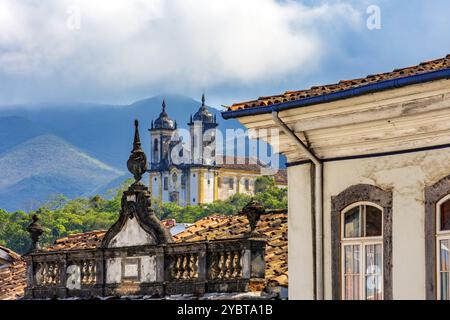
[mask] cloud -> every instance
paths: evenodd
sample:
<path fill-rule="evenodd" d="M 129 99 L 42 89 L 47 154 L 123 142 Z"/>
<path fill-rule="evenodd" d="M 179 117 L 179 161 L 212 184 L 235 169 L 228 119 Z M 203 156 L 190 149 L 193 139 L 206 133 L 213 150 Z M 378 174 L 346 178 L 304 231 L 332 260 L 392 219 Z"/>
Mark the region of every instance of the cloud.
<path fill-rule="evenodd" d="M 254 85 L 269 80 L 273 81 L 300 72 L 306 74 L 312 71 L 328 48 L 330 42 L 341 29 L 355 28 L 362 23 L 361 14 L 350 5 L 338 2 L 307 6 L 297 1 L 261 0 L 105 0 L 98 1 L 86 0 L 65 1 L 61 0 L 33 1 L 0 0 L 0 79 L 19 84 L 24 79 L 35 82 L 51 97 L 55 87 L 59 93 L 69 92 L 74 95 L 81 95 L 83 91 L 112 92 L 125 92 L 131 88 L 145 87 L 168 92 L 173 91 L 200 90 L 210 87 L 224 86 Z M 36 90 L 36 86 L 31 85 L 18 91 L 25 96 Z M 7 93 L 0 93 L 0 99 L 4 99 Z"/>

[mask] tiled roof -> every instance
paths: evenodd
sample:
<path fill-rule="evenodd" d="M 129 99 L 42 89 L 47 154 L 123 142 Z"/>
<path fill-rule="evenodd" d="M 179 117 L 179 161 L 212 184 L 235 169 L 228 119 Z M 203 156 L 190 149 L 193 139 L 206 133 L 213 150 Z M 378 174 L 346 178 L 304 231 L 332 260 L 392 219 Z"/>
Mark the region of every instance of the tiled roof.
<path fill-rule="evenodd" d="M 14 261 L 15 260 L 19 260 L 21 256 L 17 253 L 10 249 L 0 245 L 0 250 L 4 252 L 10 259 Z"/>
<path fill-rule="evenodd" d="M 275 175 L 274 176 L 275 181 L 277 185 L 287 185 L 288 180 L 287 175 L 287 170 L 285 169 L 279 169 Z"/>
<path fill-rule="evenodd" d="M 261 173 L 262 168 L 268 167 L 263 164 L 259 163 L 254 163 L 257 161 L 250 161 L 250 158 L 238 157 L 223 157 L 223 163 L 219 166 L 224 169 L 235 170 L 240 170 L 253 172 L 257 174 Z M 285 169 L 279 169 L 274 176 L 276 183 L 282 185 L 287 185 L 287 173 Z"/>
<path fill-rule="evenodd" d="M 274 210 L 261 216 L 260 220 L 257 226 L 257 230 L 268 238 L 265 257 L 266 261 L 266 278 L 268 285 L 283 286 L 288 286 L 288 274 L 287 251 L 288 246 L 287 237 L 287 214 L 285 210 Z M 174 236 L 175 242 L 187 242 L 241 237 L 244 233 L 248 231 L 248 219 L 244 216 L 241 215 L 237 216 L 208 216 L 196 222 L 180 233 Z M 15 262 L 8 267 L 0 269 L 0 300 L 15 299 L 23 296 L 26 285 L 26 265 L 21 256 L 15 253 Z M 70 235 L 55 241 L 54 245 L 45 248 L 44 250 L 49 251 L 92 249 L 99 247 L 106 232 L 98 230 L 89 232 Z M 168 220 L 172 224 L 173 220 Z"/>
<path fill-rule="evenodd" d="M 14 300 L 23 296 L 26 285 L 26 265 L 24 261 L 20 255 L 9 249 L 4 247 L 0 246 L 0 250 L 5 251 L 11 258 L 11 263 L 6 266 L 0 268 L 0 300 Z"/>
<path fill-rule="evenodd" d="M 251 172 L 259 173 L 264 166 L 256 161 L 256 160 L 246 157 L 232 157 L 228 156 L 226 157 L 224 156 L 221 164 L 219 164 L 220 167 L 225 169 L 238 170 L 253 171 Z M 254 161 L 249 161 L 252 160 Z"/>
<path fill-rule="evenodd" d="M 257 226 L 257 231 L 266 236 L 268 241 L 267 243 L 265 256 L 266 262 L 266 280 L 271 284 L 286 286 L 288 285 L 288 265 L 287 256 L 288 252 L 287 229 L 287 213 L 284 211 L 276 211 L 262 215 Z M 190 241 L 209 240 L 239 237 L 243 234 L 248 231 L 248 219 L 244 216 L 241 215 L 237 216 L 212 216 L 206 217 L 198 221 L 180 233 L 173 237 L 177 242 Z"/>
<path fill-rule="evenodd" d="M 47 247 L 43 250 L 48 251 L 71 250 L 90 249 L 94 249 L 100 246 L 103 238 L 107 231 L 99 230 L 83 233 L 73 234 L 63 238 L 57 239 L 53 245 Z"/>
<path fill-rule="evenodd" d="M 286 91 L 285 93 L 277 95 L 262 97 L 255 100 L 244 102 L 234 104 L 228 108 L 228 111 L 232 111 L 249 108 L 269 106 L 275 104 L 291 101 L 301 100 L 307 98 L 338 92 L 343 90 L 357 88 L 365 85 L 377 83 L 382 81 L 403 78 L 409 76 L 421 74 L 433 71 L 441 70 L 450 68 L 450 55 L 448 55 L 444 58 L 423 62 L 418 65 L 395 70 L 391 72 L 381 73 L 367 76 L 367 77 L 348 80 L 343 80 L 338 83 L 311 87 L 308 89 L 292 91 Z"/>
<path fill-rule="evenodd" d="M 43 249 L 47 251 L 69 250 L 94 249 L 100 246 L 106 231 L 102 230 L 97 230 L 84 233 L 73 234 L 63 238 L 57 239 L 53 245 L 47 247 Z M 176 221 L 173 219 L 168 219 L 160 222 L 167 228 L 171 228 L 176 225 Z"/>

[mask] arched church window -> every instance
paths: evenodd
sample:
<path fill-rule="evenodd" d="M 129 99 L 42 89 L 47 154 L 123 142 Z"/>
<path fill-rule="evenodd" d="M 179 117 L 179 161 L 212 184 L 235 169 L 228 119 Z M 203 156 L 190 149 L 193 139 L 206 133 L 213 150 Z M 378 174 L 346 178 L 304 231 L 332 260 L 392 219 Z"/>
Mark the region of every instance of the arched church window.
<path fill-rule="evenodd" d="M 154 143 L 153 144 L 154 146 L 153 147 L 154 151 L 158 151 L 158 139 L 154 139 Z"/>

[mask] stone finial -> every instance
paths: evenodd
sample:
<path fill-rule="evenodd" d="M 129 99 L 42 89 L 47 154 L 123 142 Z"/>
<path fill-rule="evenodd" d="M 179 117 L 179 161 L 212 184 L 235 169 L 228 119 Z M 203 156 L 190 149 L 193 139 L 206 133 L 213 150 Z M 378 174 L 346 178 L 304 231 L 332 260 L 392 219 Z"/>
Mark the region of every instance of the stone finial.
<path fill-rule="evenodd" d="M 162 112 L 165 112 L 166 110 L 166 104 L 165 99 L 164 97 L 162 104 Z"/>
<path fill-rule="evenodd" d="M 256 231 L 256 227 L 261 215 L 265 213 L 265 211 L 264 207 L 254 200 L 253 200 L 247 204 L 242 210 L 242 214 L 246 215 L 247 218 L 249 222 L 250 230 L 246 235 L 246 236 L 251 237 L 260 237 L 261 235 Z"/>
<path fill-rule="evenodd" d="M 135 180 L 135 184 L 139 184 L 143 174 L 147 171 L 147 159 L 145 154 L 141 147 L 141 144 L 139 135 L 138 120 L 135 120 L 135 132 L 133 145 L 133 149 L 127 163 L 128 170 L 133 174 Z"/>
<path fill-rule="evenodd" d="M 202 100 L 201 98 L 202 104 L 202 106 L 205 106 L 205 95 L 203 92 L 202 96 Z"/>
<path fill-rule="evenodd" d="M 32 239 L 31 247 L 29 252 L 40 250 L 39 238 L 40 238 L 44 231 L 43 227 L 38 223 L 39 219 L 37 215 L 35 213 L 32 217 L 32 221 L 28 227 L 26 229 L 30 235 L 31 241 Z"/>

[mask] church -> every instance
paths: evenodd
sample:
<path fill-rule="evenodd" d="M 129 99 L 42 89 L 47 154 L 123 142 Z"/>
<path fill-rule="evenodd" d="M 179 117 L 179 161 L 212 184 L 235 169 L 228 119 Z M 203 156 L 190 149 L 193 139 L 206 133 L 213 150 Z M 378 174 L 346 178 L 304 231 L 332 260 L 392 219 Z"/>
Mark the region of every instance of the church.
<path fill-rule="evenodd" d="M 187 143 L 179 134 L 176 122 L 169 115 L 166 109 L 166 102 L 162 101 L 162 110 L 158 118 L 151 122 L 150 134 L 151 148 L 151 159 L 149 173 L 150 179 L 149 184 L 153 198 L 158 199 L 163 202 L 172 202 L 182 206 L 191 205 L 199 205 L 225 199 L 237 193 L 254 194 L 255 179 L 261 174 L 262 165 L 248 158 L 232 157 L 225 157 L 221 155 L 216 155 L 216 133 L 218 129 L 218 124 L 215 117 L 205 104 L 205 96 L 202 94 L 202 102 L 197 112 L 191 116 L 188 123 L 189 131 Z M 287 184 L 286 170 L 280 170 L 275 176 L 276 185 L 284 188 Z"/>

